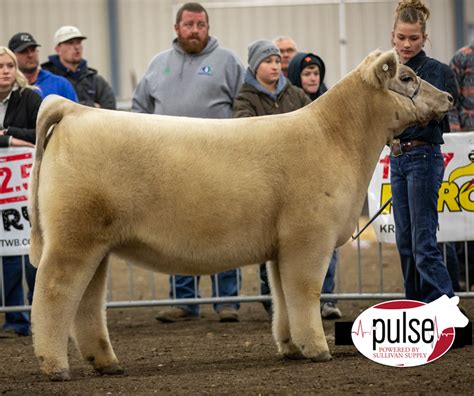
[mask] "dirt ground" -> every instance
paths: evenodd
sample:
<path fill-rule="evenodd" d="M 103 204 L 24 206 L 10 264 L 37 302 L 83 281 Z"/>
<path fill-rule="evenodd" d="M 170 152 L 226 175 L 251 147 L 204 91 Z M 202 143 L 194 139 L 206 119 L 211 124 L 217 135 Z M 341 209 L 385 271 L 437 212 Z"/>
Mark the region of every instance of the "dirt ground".
<path fill-rule="evenodd" d="M 108 309 L 108 321 L 112 344 L 126 373 L 118 376 L 100 376 L 94 373 L 88 364 L 80 359 L 72 344 L 69 349 L 72 381 L 65 383 L 51 383 L 40 372 L 32 347 L 31 338 L 0 339 L 0 394 L 11 395 L 67 395 L 232 394 L 416 394 L 449 394 L 474 395 L 474 350 L 472 346 L 452 350 L 436 361 L 425 366 L 404 369 L 383 366 L 367 359 L 352 346 L 335 346 L 334 321 L 325 321 L 325 333 L 334 359 L 327 363 L 312 363 L 305 361 L 287 361 L 277 356 L 268 318 L 260 303 L 246 303 L 241 306 L 239 323 L 220 323 L 210 305 L 202 306 L 202 320 L 172 324 L 162 324 L 154 319 L 158 307 L 142 308 Z M 382 273 L 384 291 L 401 292 L 401 278 L 395 249 L 390 246 L 381 253 L 371 241 L 363 241 L 363 247 L 359 252 L 354 244 L 348 244 L 341 249 L 341 260 L 336 284 L 339 291 L 350 292 L 368 292 L 380 290 Z M 130 292 L 136 298 L 160 298 L 167 295 L 167 278 L 162 276 L 152 277 L 144 271 L 127 269 L 122 263 L 114 263 L 111 280 L 114 300 L 126 299 Z M 354 320 L 361 311 L 378 301 L 339 301 L 344 321 Z M 243 294 L 251 295 L 256 293 L 255 267 L 248 267 L 243 276 Z M 474 316 L 474 299 L 463 299 L 462 303 L 472 320 Z M 360 271 L 356 265 L 358 254 L 362 254 L 362 265 Z M 203 295 L 209 288 L 203 277 Z"/>

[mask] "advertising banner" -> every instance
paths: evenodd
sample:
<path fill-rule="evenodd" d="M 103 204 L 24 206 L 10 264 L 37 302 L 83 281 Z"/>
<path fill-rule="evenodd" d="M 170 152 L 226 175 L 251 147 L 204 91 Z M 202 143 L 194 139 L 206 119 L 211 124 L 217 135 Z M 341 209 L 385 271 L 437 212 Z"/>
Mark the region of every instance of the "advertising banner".
<path fill-rule="evenodd" d="M 474 132 L 466 133 L 447 133 L 442 136 L 446 143 L 440 147 L 443 153 L 445 168 L 444 179 L 439 192 L 438 209 L 439 217 L 438 240 L 440 242 L 474 240 Z M 391 198 L 390 171 L 390 155 L 388 147 L 385 147 L 381 154 L 369 186 L 368 196 L 369 212 L 370 217 L 374 216 L 380 207 Z M 395 228 L 391 202 L 373 223 L 374 230 L 380 242 L 395 243 Z"/>
<path fill-rule="evenodd" d="M 27 210 L 28 200 L 28 185 L 30 173 L 33 165 L 34 150 L 29 148 L 0 148 L 0 211 L 1 215 L 0 238 L 0 255 L 4 256 L 28 254 L 30 224 Z"/>

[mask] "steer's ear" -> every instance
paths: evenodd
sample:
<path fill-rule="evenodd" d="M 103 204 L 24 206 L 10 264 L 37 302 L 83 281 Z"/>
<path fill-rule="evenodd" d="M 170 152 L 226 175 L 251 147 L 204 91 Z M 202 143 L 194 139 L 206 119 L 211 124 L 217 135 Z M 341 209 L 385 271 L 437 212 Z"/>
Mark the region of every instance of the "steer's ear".
<path fill-rule="evenodd" d="M 373 53 L 369 56 L 373 56 L 372 62 L 365 63 L 364 67 L 361 71 L 362 76 L 365 81 L 377 88 L 387 88 L 390 79 L 396 76 L 398 61 L 398 56 L 394 50 L 389 50 L 391 51 Z"/>

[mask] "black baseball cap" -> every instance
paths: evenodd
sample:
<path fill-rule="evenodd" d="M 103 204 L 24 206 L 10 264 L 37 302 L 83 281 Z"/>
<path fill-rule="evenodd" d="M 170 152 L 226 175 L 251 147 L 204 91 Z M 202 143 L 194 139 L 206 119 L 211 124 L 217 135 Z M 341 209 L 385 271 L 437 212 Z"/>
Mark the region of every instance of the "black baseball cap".
<path fill-rule="evenodd" d="M 8 43 L 8 47 L 11 51 L 16 52 L 20 52 L 31 46 L 35 46 L 36 47 L 41 46 L 41 45 L 37 43 L 31 34 L 24 32 L 20 32 L 11 37 L 11 38 Z"/>

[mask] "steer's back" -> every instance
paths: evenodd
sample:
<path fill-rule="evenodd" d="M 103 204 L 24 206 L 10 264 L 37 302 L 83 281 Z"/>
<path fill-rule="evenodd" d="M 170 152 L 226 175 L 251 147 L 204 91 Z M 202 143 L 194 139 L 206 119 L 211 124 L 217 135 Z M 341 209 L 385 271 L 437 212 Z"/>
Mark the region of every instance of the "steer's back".
<path fill-rule="evenodd" d="M 61 239 L 76 234 L 100 240 L 113 246 L 116 251 L 130 255 L 143 253 L 140 259 L 155 262 L 158 254 L 163 264 L 178 256 L 185 262 L 215 263 L 225 260 L 232 267 L 238 262 L 249 264 L 271 256 L 275 247 L 277 222 L 288 183 L 288 161 L 299 161 L 291 153 L 291 147 L 285 144 L 285 128 L 295 128 L 293 117 L 281 117 L 276 125 L 268 118 L 240 120 L 205 120 L 113 112 L 70 105 L 51 136 L 42 159 L 38 190 L 39 218 L 48 243 L 61 243 Z M 81 243 L 93 243 L 82 239 Z"/>

